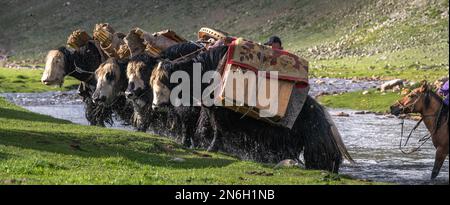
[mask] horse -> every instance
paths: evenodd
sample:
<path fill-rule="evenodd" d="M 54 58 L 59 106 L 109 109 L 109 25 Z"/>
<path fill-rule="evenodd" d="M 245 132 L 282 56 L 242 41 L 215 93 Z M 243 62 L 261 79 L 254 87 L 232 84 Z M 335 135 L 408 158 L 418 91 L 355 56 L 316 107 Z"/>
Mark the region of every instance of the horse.
<path fill-rule="evenodd" d="M 211 107 L 201 106 L 199 116 L 190 116 L 191 119 L 197 119 L 197 122 L 188 122 L 196 125 L 194 134 L 191 141 L 192 147 L 205 148 L 211 151 L 219 151 L 232 154 L 241 158 L 266 163 L 276 163 L 285 159 L 298 159 L 303 151 L 306 168 L 327 170 L 333 172 L 337 172 L 344 157 L 353 163 L 337 130 L 333 128 L 334 123 L 326 110 L 312 98 L 308 96 L 304 106 L 292 129 L 285 128 L 277 126 L 251 118 L 242 118 L 242 115 L 222 107 Z M 170 93 L 180 83 L 170 83 L 170 77 L 172 73 L 182 70 L 189 74 L 191 84 L 193 80 L 193 64 L 198 63 L 202 64 L 201 71 L 202 75 L 208 71 L 216 70 L 228 50 L 228 46 L 220 46 L 204 52 L 189 60 L 174 63 L 166 61 L 159 63 L 153 70 L 150 82 L 153 92 L 153 106 L 155 110 L 164 109 L 176 109 L 177 107 L 170 104 Z M 191 106 L 195 100 L 190 92 Z"/>
<path fill-rule="evenodd" d="M 42 83 L 49 86 L 54 85 L 62 86 L 65 77 L 70 75 L 81 82 L 78 88 L 78 93 L 82 98 L 85 105 L 85 116 L 91 125 L 95 125 L 104 126 L 105 120 L 97 118 L 95 109 L 99 106 L 92 102 L 91 96 L 95 88 L 96 81 L 93 73 L 104 60 L 103 58 L 104 54 L 103 51 L 96 46 L 95 42 L 89 41 L 87 44 L 72 52 L 65 47 L 59 47 L 58 49 L 50 50 L 46 57 L 45 69 L 41 78 Z"/>
<path fill-rule="evenodd" d="M 443 164 L 443 163 L 448 155 L 449 149 L 449 129 L 448 125 L 449 113 L 448 106 L 444 104 L 442 99 L 435 93 L 432 90 L 426 81 L 419 87 L 413 90 L 407 95 L 390 107 L 391 114 L 396 115 L 411 113 L 420 113 L 423 121 L 430 133 L 433 145 L 436 149 L 435 160 L 431 176 L 431 179 L 435 179 L 438 175 Z"/>

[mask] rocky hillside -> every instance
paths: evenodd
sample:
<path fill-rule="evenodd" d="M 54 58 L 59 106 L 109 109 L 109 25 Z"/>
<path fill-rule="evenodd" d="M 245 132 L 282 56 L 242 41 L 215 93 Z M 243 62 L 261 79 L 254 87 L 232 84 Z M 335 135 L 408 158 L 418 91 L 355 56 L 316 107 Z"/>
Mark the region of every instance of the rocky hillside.
<path fill-rule="evenodd" d="M 242 36 L 262 42 L 275 33 L 284 39 L 285 48 L 314 60 L 338 59 L 350 57 L 364 58 L 379 54 L 397 53 L 400 57 L 420 59 L 433 58 L 434 64 L 448 68 L 448 12 L 449 0 L 348 0 L 344 1 L 332 0 L 251 0 L 247 1 L 231 0 L 222 1 L 212 0 L 193 0 L 189 1 L 177 0 L 124 1 L 116 0 L 103 1 L 97 0 L 86 0 L 72 1 L 50 0 L 38 2 L 30 0 L 3 0 L 0 9 L 0 50 L 6 50 L 13 59 L 42 59 L 47 50 L 64 44 L 67 36 L 75 29 L 80 28 L 91 31 L 97 22 L 109 22 L 118 30 L 126 32 L 131 28 L 137 26 L 151 32 L 169 28 L 190 39 L 195 39 L 197 30 L 203 26 L 216 27 L 238 36 Z M 413 50 L 425 48 L 430 57 Z"/>

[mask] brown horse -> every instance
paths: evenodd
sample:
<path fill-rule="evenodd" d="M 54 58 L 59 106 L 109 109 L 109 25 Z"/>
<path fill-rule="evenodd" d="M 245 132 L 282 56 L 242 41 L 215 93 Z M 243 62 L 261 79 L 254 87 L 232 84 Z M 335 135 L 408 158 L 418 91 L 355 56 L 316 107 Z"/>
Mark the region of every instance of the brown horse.
<path fill-rule="evenodd" d="M 395 115 L 411 113 L 420 113 L 425 124 L 431 135 L 432 142 L 436 149 L 435 160 L 431 178 L 432 179 L 437 177 L 449 151 L 449 132 L 448 121 L 449 115 L 448 110 L 448 106 L 444 104 L 442 99 L 436 94 L 435 94 L 425 81 L 421 87 L 415 89 L 406 96 L 404 97 L 395 104 L 391 106 L 391 113 Z"/>

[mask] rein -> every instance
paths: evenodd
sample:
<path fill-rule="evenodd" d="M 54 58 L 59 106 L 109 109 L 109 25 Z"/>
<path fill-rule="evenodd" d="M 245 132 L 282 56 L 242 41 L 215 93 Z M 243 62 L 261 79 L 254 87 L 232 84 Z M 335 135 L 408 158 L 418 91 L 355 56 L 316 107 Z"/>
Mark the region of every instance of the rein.
<path fill-rule="evenodd" d="M 404 119 L 402 119 L 401 126 L 401 137 L 400 141 L 399 146 L 400 151 L 404 154 L 411 154 L 417 151 L 431 138 L 431 134 L 428 134 L 424 135 L 420 140 L 419 138 L 419 142 L 422 142 L 419 146 L 415 148 L 410 151 L 406 151 L 401 147 L 405 147 L 407 144 L 414 131 L 417 129 L 423 120 L 424 119 L 420 119 L 418 122 L 410 132 L 405 141 L 404 145 L 402 145 L 404 136 Z"/>
<path fill-rule="evenodd" d="M 75 61 L 75 59 L 73 63 L 74 67 L 74 70 L 68 73 L 67 75 L 69 75 L 69 76 L 76 72 L 80 74 L 85 74 L 83 73 L 89 74 L 91 75 L 87 78 L 88 79 L 82 80 L 87 83 L 91 80 L 92 80 L 95 75 L 95 72 L 86 71 L 81 68 L 77 66 Z"/>
<path fill-rule="evenodd" d="M 85 70 L 78 66 L 76 62 L 78 57 L 79 56 L 74 55 L 72 58 L 73 62 L 74 70 L 68 73 L 67 75 L 71 75 L 75 73 L 75 72 L 81 74 L 90 74 L 90 75 L 87 79 L 83 80 L 83 81 L 87 83 L 88 82 L 95 76 L 95 71 L 89 71 Z M 95 47 L 99 53 L 101 62 L 104 62 L 106 58 L 105 57 L 103 52 L 96 41 L 90 41 Z M 66 58 L 69 58 L 69 53 L 65 52 L 67 50 L 63 51 L 63 52 Z"/>
<path fill-rule="evenodd" d="M 181 56 L 180 57 L 175 59 L 171 61 L 168 62 L 173 63 L 175 63 L 183 61 L 191 58 L 196 54 L 202 51 L 207 50 L 203 47 L 201 48 L 199 48 L 199 49 L 192 52 L 188 54 Z"/>
<path fill-rule="evenodd" d="M 75 73 L 84 74 L 90 74 L 90 76 L 86 79 L 81 81 L 87 82 L 86 83 L 90 81 L 95 75 L 95 72 L 87 71 L 79 67 L 76 63 L 76 59 L 74 59 L 68 51 L 64 50 L 61 52 L 63 52 L 65 60 L 66 65 L 67 65 L 71 66 L 68 68 L 72 68 L 73 65 L 73 70 L 65 74 L 70 76 Z"/>

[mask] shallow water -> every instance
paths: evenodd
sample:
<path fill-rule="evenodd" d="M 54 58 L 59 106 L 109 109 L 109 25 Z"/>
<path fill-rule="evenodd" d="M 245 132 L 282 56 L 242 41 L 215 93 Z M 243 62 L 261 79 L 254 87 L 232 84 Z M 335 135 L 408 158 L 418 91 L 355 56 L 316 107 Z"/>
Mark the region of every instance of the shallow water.
<path fill-rule="evenodd" d="M 399 149 L 401 120 L 390 116 L 383 116 L 371 114 L 358 115 L 351 110 L 342 110 L 329 110 L 332 115 L 341 112 L 349 113 L 351 117 L 333 117 L 336 124 L 350 153 L 356 162 L 356 164 L 350 164 L 346 161 L 339 172 L 359 178 L 368 179 L 376 181 L 394 182 L 404 184 L 448 184 L 449 174 L 449 165 L 448 156 L 437 179 L 430 182 L 431 171 L 433 167 L 435 149 L 432 144 L 431 139 L 426 142 L 419 151 L 408 155 L 402 153 Z M 406 149 L 409 150 L 418 146 L 419 144 L 418 140 L 428 133 L 425 126 L 422 124 L 411 138 Z M 409 133 L 416 123 L 415 121 L 405 120 L 405 132 Z"/>
<path fill-rule="evenodd" d="M 436 180 L 432 181 L 429 180 L 434 161 L 434 154 L 435 150 L 430 139 L 418 152 L 408 155 L 401 153 L 398 147 L 400 136 L 400 120 L 396 118 L 371 114 L 360 115 L 356 114 L 352 110 L 332 109 L 330 111 L 340 131 L 344 141 L 350 153 L 356 162 L 356 164 L 351 164 L 344 162 L 340 171 L 341 174 L 346 174 L 357 178 L 385 182 L 393 182 L 403 184 L 448 184 L 449 172 L 449 166 L 448 157 L 445 162 L 440 174 Z M 87 125 L 88 123 L 84 117 L 84 106 L 80 98 L 77 96 L 75 91 L 67 92 L 54 92 L 34 94 L 0 94 L 5 97 L 10 101 L 22 106 L 31 111 L 71 121 L 75 123 Z M 378 82 L 370 82 L 355 86 L 350 84 L 353 82 L 346 80 L 339 80 L 337 81 L 329 81 L 312 89 L 312 94 L 326 90 L 327 92 L 336 90 L 332 86 L 327 88 L 325 84 L 348 86 L 348 89 L 352 90 L 366 89 L 378 85 Z M 427 133 L 426 129 L 423 125 L 418 128 L 417 132 L 410 141 L 409 147 L 414 147 L 418 145 L 417 140 Z M 409 120 L 405 120 L 405 128 L 408 132 L 414 126 L 416 122 Z M 131 127 L 123 126 L 120 122 L 114 124 L 111 128 L 126 129 L 132 129 Z M 339 112 L 344 112 L 351 115 L 348 117 L 338 117 L 333 115 Z"/>
<path fill-rule="evenodd" d="M 57 118 L 71 121 L 71 122 L 83 125 L 89 125 L 89 123 L 85 117 L 85 109 L 84 104 L 81 98 L 77 95 L 76 91 L 66 91 L 64 92 L 56 92 L 34 93 L 0 93 L 0 96 L 5 97 L 9 101 L 17 105 L 19 105 L 33 112 L 51 116 Z M 121 121 L 116 119 L 113 125 L 106 125 L 107 127 L 112 128 L 118 129 L 133 130 L 133 128 L 129 126 L 124 126 Z"/>

